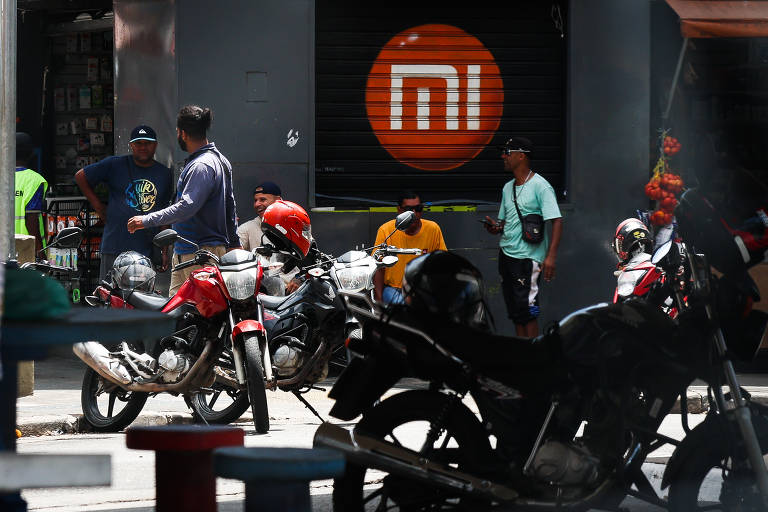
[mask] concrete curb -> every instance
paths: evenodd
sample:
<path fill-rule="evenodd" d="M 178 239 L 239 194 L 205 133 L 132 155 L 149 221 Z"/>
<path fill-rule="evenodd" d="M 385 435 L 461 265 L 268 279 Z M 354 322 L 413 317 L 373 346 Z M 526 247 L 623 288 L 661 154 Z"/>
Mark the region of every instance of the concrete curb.
<path fill-rule="evenodd" d="M 708 412 L 709 408 L 708 395 L 689 391 L 687 395 L 687 408 L 689 414 L 699 414 Z M 761 405 L 768 406 L 768 395 L 763 392 L 757 393 L 752 392 L 751 395 L 750 401 Z M 679 414 L 681 410 L 679 397 L 670 412 L 675 414 Z"/>
<path fill-rule="evenodd" d="M 22 436 L 39 436 L 84 433 L 94 432 L 94 430 L 81 414 L 79 415 L 57 415 L 33 416 L 17 419 L 17 429 L 21 431 Z M 176 424 L 189 424 L 193 423 L 191 414 L 171 413 L 162 413 L 151 411 L 144 411 L 133 421 L 132 426 L 158 426 Z"/>
<path fill-rule="evenodd" d="M 95 432 L 81 413 L 77 415 L 46 415 L 32 416 L 25 418 L 17 418 L 17 429 L 21 431 L 22 436 L 44 436 L 68 434 L 89 433 Z M 191 413 L 164 413 L 152 411 L 143 411 L 129 426 L 157 426 L 187 424 L 194 424 Z M 252 424 L 252 416 L 248 412 L 230 424 L 234 425 Z M 276 420 L 275 416 L 269 419 Z"/>

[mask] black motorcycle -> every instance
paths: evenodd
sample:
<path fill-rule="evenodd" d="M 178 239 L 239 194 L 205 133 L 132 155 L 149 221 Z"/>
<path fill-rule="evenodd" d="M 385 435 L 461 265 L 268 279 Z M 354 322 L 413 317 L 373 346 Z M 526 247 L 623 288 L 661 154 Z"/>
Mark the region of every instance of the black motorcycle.
<path fill-rule="evenodd" d="M 313 245 L 308 259 L 304 261 L 299 276 L 302 283 L 294 292 L 286 296 L 273 296 L 262 293 L 258 294 L 267 335 L 268 351 L 264 351 L 264 375 L 266 389 L 293 393 L 306 407 L 322 421 L 322 417 L 302 395 L 317 388 L 317 384 L 327 378 L 330 372 L 339 371 L 348 366 L 349 356 L 345 344 L 347 339 L 359 336 L 359 324 L 348 311 L 339 293 L 364 290 L 369 296 L 373 287 L 373 275 L 378 268 L 391 266 L 398 262 L 397 254 L 421 254 L 420 249 L 403 249 L 386 245 L 386 241 L 381 245 L 358 251 L 348 251 L 337 258 L 323 253 Z M 219 382 L 214 393 L 205 397 L 207 402 L 196 408 L 196 414 L 209 423 L 227 423 L 235 420 L 234 414 L 247 408 L 247 394 L 241 390 L 230 388 Z M 397 218 L 395 230 L 406 230 L 415 218 L 412 212 L 405 212 Z M 267 257 L 280 252 L 270 245 L 255 249 L 257 253 Z M 225 349 L 219 363 L 221 369 L 231 367 L 231 359 Z M 221 397 L 226 406 L 215 405 Z M 369 253 L 376 248 L 375 256 Z"/>
<path fill-rule="evenodd" d="M 462 325 L 437 323 L 406 308 L 384 310 L 361 295 L 345 295 L 349 308 L 363 322 L 363 339 L 349 348 L 359 353 L 329 393 L 337 401 L 330 414 L 346 422 L 363 415 L 352 431 L 325 422 L 315 434 L 315 445 L 337 448 L 347 454 L 347 472 L 334 483 L 334 510 L 480 510 L 489 509 L 582 510 L 594 507 L 614 510 L 627 495 L 679 512 L 701 509 L 699 492 L 707 476 L 722 480 L 717 509 L 747 511 L 767 510 L 768 477 L 762 455 L 768 452 L 768 409 L 750 401 L 734 374 L 732 358 L 753 358 L 765 330 L 768 315 L 750 308 L 759 297 L 745 270 L 745 261 L 709 204 L 692 190 L 683 195 L 677 215 L 686 244 L 668 243 L 656 250 L 653 260 L 668 277 L 645 298 L 594 306 L 572 313 L 540 337 L 532 339 L 497 336 Z M 668 442 L 676 447 L 664 473 L 662 488 L 669 487 L 669 501 L 660 498 L 640 468 L 648 455 Z M 711 407 L 706 419 L 694 429 L 687 429 L 686 389 L 696 378 L 708 382 Z M 681 442 L 662 435 L 658 428 L 679 397 L 686 436 Z M 428 389 L 401 392 L 379 401 L 401 377 L 416 377 L 428 383 Z M 672 295 L 682 308 L 676 320 L 663 313 L 658 305 Z M 470 395 L 478 406 L 479 418 L 462 401 Z M 710 263 L 724 275 L 718 279 L 710 273 Z"/>

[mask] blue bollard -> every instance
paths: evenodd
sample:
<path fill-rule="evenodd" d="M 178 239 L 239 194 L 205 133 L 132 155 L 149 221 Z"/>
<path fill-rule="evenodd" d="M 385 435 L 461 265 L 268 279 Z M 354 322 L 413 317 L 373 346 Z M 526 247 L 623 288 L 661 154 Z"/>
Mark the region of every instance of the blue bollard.
<path fill-rule="evenodd" d="M 342 475 L 345 467 L 345 459 L 343 454 L 334 450 L 319 448 L 311 449 L 289 448 L 224 447 L 215 450 L 213 454 L 213 469 L 216 476 L 244 481 L 246 490 L 245 511 L 269 510 L 271 512 L 311 512 L 311 504 L 309 485 L 311 481 L 332 478 Z"/>

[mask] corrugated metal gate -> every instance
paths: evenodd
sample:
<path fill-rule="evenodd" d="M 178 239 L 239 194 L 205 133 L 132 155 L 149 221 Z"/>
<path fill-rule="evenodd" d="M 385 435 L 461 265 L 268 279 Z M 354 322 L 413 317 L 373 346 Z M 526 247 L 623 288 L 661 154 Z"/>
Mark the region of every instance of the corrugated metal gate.
<path fill-rule="evenodd" d="M 504 173 L 496 146 L 512 135 L 528 136 L 536 147 L 532 167 L 552 183 L 561 201 L 564 197 L 565 40 L 554 22 L 560 13 L 565 20 L 565 5 L 543 2 L 473 3 L 473 7 L 461 6 L 436 8 L 410 4 L 370 4 L 344 5 L 330 1 L 316 2 L 316 194 L 318 206 L 392 202 L 403 187 L 419 190 L 425 200 L 464 203 L 498 202 L 503 184 L 511 178 Z M 362 198 L 344 202 L 343 197 Z"/>

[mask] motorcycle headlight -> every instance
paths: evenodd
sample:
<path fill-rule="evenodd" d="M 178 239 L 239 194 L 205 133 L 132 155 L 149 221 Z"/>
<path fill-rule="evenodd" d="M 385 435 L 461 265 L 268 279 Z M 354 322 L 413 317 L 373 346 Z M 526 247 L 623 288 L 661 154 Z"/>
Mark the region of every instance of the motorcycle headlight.
<path fill-rule="evenodd" d="M 230 295 L 233 300 L 243 300 L 255 295 L 258 275 L 258 267 L 253 267 L 244 270 L 229 272 L 222 272 L 224 283 Z"/>
<path fill-rule="evenodd" d="M 619 276 L 617 280 L 617 292 L 620 297 L 628 297 L 633 294 L 637 283 L 644 277 L 648 270 L 646 269 L 641 269 L 639 270 L 624 270 Z"/>
<path fill-rule="evenodd" d="M 363 290 L 368 285 L 369 273 L 369 268 L 366 266 L 360 266 L 358 267 L 353 267 L 340 269 L 336 269 L 335 274 L 340 288 L 345 291 L 356 292 Z"/>

